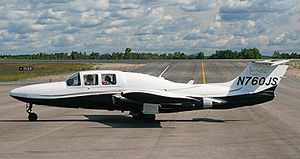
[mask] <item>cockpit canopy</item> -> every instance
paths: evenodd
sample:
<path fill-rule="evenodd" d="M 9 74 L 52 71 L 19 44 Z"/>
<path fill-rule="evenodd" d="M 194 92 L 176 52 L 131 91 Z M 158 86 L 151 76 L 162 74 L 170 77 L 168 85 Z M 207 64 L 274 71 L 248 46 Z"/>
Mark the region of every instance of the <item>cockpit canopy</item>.
<path fill-rule="evenodd" d="M 75 73 L 72 75 L 66 80 L 67 86 L 80 86 L 81 84 L 80 77 L 80 73 L 78 72 L 76 73 Z"/>

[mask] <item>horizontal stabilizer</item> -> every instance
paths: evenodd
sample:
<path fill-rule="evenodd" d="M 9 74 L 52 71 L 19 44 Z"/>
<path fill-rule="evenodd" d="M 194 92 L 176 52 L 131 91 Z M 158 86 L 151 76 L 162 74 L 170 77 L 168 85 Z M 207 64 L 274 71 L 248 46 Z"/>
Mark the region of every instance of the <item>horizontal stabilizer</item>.
<path fill-rule="evenodd" d="M 259 64 L 263 64 L 272 66 L 276 66 L 282 64 L 286 62 L 289 62 L 289 60 L 265 60 L 263 61 L 253 61 L 253 63 Z"/>

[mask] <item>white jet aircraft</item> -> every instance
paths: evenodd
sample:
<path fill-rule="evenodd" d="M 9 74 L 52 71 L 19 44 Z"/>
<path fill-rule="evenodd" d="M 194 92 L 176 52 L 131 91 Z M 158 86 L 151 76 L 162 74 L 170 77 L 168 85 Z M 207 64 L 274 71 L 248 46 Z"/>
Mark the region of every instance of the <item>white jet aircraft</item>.
<path fill-rule="evenodd" d="M 187 83 L 177 83 L 164 79 L 161 75 L 166 71 L 165 69 L 159 77 L 151 76 L 147 74 L 117 71 L 115 70 L 102 70 L 84 71 L 76 72 L 64 81 L 60 82 L 37 84 L 17 88 L 11 91 L 9 95 L 14 98 L 27 103 L 26 108 L 29 121 L 36 121 L 38 117 L 32 110 L 33 104 L 61 107 L 74 108 L 100 109 L 111 110 L 129 111 L 133 118 L 137 120 L 142 119 L 146 122 L 151 122 L 155 120 L 156 114 L 161 113 L 169 113 L 205 109 L 226 109 L 253 105 L 266 102 L 271 100 L 275 97 L 274 92 L 276 88 L 288 67 L 287 65 L 280 65 L 289 60 L 266 61 L 254 61 L 249 63 L 239 76 L 229 82 L 221 83 L 194 84 L 193 80 Z"/>

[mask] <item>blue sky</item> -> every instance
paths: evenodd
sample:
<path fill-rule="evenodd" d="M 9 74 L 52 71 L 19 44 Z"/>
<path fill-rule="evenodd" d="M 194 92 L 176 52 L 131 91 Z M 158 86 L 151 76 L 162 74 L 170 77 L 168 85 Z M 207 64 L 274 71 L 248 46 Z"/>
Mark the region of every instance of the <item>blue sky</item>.
<path fill-rule="evenodd" d="M 44 52 L 69 52 L 73 50 L 90 52 L 95 51 L 103 53 L 122 52 L 127 47 L 132 48 L 134 52 L 154 52 L 158 53 L 180 51 L 187 53 L 195 53 L 203 51 L 209 54 L 221 49 L 239 50 L 243 48 L 257 47 L 265 54 L 271 54 L 275 50 L 286 52 L 300 51 L 300 0 L 294 0 L 180 0 L 83 0 L 10 0 L 8 1 L 0 1 L 0 54 L 7 54 L 35 53 Z"/>

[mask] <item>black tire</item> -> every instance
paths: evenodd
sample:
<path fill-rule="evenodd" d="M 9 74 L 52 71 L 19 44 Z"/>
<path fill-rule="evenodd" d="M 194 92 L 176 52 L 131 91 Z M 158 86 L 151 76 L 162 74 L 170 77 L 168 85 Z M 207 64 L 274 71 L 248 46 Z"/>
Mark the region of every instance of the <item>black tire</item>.
<path fill-rule="evenodd" d="M 150 123 L 155 121 L 155 116 L 156 118 L 155 114 L 143 114 L 143 121 L 147 123 Z"/>
<path fill-rule="evenodd" d="M 141 112 L 132 112 L 130 113 L 135 120 L 141 120 L 143 116 L 143 113 Z"/>
<path fill-rule="evenodd" d="M 141 120 L 141 117 L 140 116 L 136 116 L 132 115 L 132 117 L 136 120 Z"/>
<path fill-rule="evenodd" d="M 29 113 L 28 116 L 28 120 L 31 121 L 37 121 L 38 117 L 36 113 Z"/>

